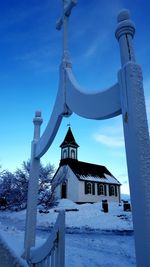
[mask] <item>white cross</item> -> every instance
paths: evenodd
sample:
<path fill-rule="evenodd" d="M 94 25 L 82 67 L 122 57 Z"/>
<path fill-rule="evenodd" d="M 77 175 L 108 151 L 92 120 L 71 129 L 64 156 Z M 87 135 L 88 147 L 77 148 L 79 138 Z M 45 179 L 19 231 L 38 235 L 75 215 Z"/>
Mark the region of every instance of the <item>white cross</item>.
<path fill-rule="evenodd" d="M 68 18 L 70 15 L 73 7 L 76 5 L 77 1 L 78 0 L 63 0 L 63 14 L 61 18 L 60 17 L 56 23 L 56 28 L 57 30 L 61 30 L 63 24 L 63 61 L 67 62 L 71 61 L 69 59 L 68 42 Z"/>
<path fill-rule="evenodd" d="M 78 0 L 63 0 L 63 16 L 61 18 L 60 17 L 56 23 L 56 29 L 59 30 L 60 30 L 64 22 L 65 17 L 69 17 L 71 13 L 73 7 L 76 5 L 77 1 Z"/>

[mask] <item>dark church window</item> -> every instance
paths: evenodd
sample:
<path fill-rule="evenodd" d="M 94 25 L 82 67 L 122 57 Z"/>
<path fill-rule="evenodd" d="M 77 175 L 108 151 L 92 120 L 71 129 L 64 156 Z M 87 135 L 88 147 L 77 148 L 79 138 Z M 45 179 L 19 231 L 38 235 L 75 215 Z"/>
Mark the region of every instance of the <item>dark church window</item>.
<path fill-rule="evenodd" d="M 92 194 L 92 183 L 90 182 L 85 182 L 85 194 Z"/>
<path fill-rule="evenodd" d="M 118 194 L 117 191 L 118 191 L 117 188 L 119 187 L 115 186 L 115 194 L 116 198 Z"/>
<path fill-rule="evenodd" d="M 67 151 L 65 149 L 63 152 L 63 157 L 64 159 L 67 158 Z"/>
<path fill-rule="evenodd" d="M 117 194 L 115 193 L 117 193 L 115 189 L 115 186 L 113 185 L 109 185 L 109 195 L 112 196 L 117 196 Z"/>
<path fill-rule="evenodd" d="M 63 183 L 61 189 L 61 198 L 67 198 L 67 187 L 66 183 Z"/>
<path fill-rule="evenodd" d="M 89 182 L 85 181 L 85 194 L 91 194 L 95 195 L 95 183 L 91 182 Z"/>
<path fill-rule="evenodd" d="M 87 184 L 87 190 L 88 194 L 91 194 L 92 192 L 92 185 L 89 181 Z"/>
<path fill-rule="evenodd" d="M 72 148 L 71 153 L 71 158 L 74 159 L 75 159 L 75 152 Z"/>
<path fill-rule="evenodd" d="M 97 191 L 98 195 L 104 195 L 104 185 L 101 184 L 97 184 Z"/>
<path fill-rule="evenodd" d="M 92 183 L 92 194 L 95 195 L 95 183 Z"/>

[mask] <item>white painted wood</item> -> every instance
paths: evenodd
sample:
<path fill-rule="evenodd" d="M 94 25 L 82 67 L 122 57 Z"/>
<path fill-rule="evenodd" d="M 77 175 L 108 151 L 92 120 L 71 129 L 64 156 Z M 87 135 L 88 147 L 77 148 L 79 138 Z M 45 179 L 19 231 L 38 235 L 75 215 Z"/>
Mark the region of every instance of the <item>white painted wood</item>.
<path fill-rule="evenodd" d="M 130 19 L 130 14 L 128 10 L 122 10 L 118 16 L 118 25 L 115 33 L 116 37 L 118 40 L 120 48 L 120 53 L 122 66 L 123 66 L 129 61 L 130 61 L 134 62 L 135 60 L 134 50 L 132 42 L 133 37 L 135 32 L 135 28 L 134 24 Z"/>
<path fill-rule="evenodd" d="M 150 197 L 150 144 L 148 128 L 143 89 L 141 68 L 136 64 L 132 63 L 128 63 L 119 73 L 120 86 L 121 90 L 122 104 L 123 120 L 126 151 L 129 179 L 131 198 L 133 218 L 134 230 L 137 264 L 138 267 L 149 267 L 150 265 Z"/>
<path fill-rule="evenodd" d="M 122 68 L 119 73 L 118 77 L 119 81 L 120 89 L 122 112 L 126 152 L 131 198 L 133 219 L 136 255 L 137 267 L 150 267 L 150 193 L 150 143 L 144 96 L 142 71 L 139 65 L 135 64 L 134 51 L 132 41 L 135 29 L 134 24 L 129 20 L 129 11 L 124 11 L 119 14 L 118 19 L 119 23 L 116 32 L 116 36 L 119 42 L 120 48 Z"/>
<path fill-rule="evenodd" d="M 67 38 L 67 20 L 66 16 L 71 15 L 64 12 L 64 16 L 60 24 L 64 23 L 64 39 L 63 58 L 60 70 L 60 84 L 54 108 L 49 122 L 45 131 L 39 141 L 38 133 L 40 126 L 35 129 L 35 139 L 32 144 L 32 159 L 31 178 L 28 201 L 28 206 L 33 202 L 30 208 L 27 212 L 26 230 L 25 241 L 25 257 L 28 258 L 31 245 L 34 245 L 35 235 L 35 227 L 36 217 L 35 210 L 37 194 L 37 184 L 32 181 L 34 177 L 38 175 L 39 159 L 49 148 L 58 130 L 63 116 L 67 116 L 74 112 L 80 116 L 92 119 L 104 119 L 113 117 L 119 115 L 122 111 L 128 168 L 132 204 L 135 238 L 137 261 L 137 267 L 150 267 L 150 215 L 150 154 L 150 146 L 143 90 L 141 70 L 138 65 L 134 64 L 135 59 L 132 41 L 135 30 L 134 24 L 130 19 L 128 10 L 125 10 L 118 15 L 118 25 L 116 31 L 116 36 L 119 42 L 122 68 L 119 74 L 119 82 L 107 90 L 89 94 L 85 93 L 79 86 L 74 77 L 71 69 L 71 65 L 69 57 Z M 43 246 L 40 251 L 41 256 L 43 261 L 52 250 L 56 233 L 57 223 L 56 223 L 53 234 Z M 31 257 L 34 263 L 39 261 L 38 249 L 31 251 Z M 35 197 L 31 201 L 31 192 L 34 192 L 33 188 L 35 188 Z M 29 227 L 32 223 L 30 238 L 29 234 Z M 55 257 L 57 261 L 60 256 L 60 248 L 58 252 L 59 257 Z M 52 266 L 58 267 L 56 261 Z M 68 7 L 69 1 L 65 1 Z M 70 12 L 68 8 L 65 12 Z M 34 217 L 30 221 L 30 216 Z"/>
<path fill-rule="evenodd" d="M 54 258 L 54 262 L 55 262 L 54 266 L 56 267 L 60 266 L 58 264 L 58 259 L 59 255 L 58 246 L 56 244 L 54 255 L 55 255 Z"/>
<path fill-rule="evenodd" d="M 58 266 L 61 267 L 65 267 L 65 213 L 63 212 L 61 216 L 61 221 L 58 234 L 58 240 L 59 238 L 58 243 Z"/>
<path fill-rule="evenodd" d="M 66 166 L 62 166 L 57 173 L 54 179 L 55 180 L 52 182 L 57 184 L 57 180 L 61 178 L 64 172 L 67 186 L 67 199 L 69 199 L 73 201 L 74 202 L 100 202 L 104 199 L 107 199 L 109 203 L 110 202 L 116 202 L 120 203 L 120 188 L 118 188 L 118 193 L 117 197 L 115 196 L 109 196 L 109 193 L 108 184 L 106 183 L 107 196 L 103 195 L 98 195 L 97 192 L 97 183 L 95 183 L 95 194 L 85 194 L 85 181 L 80 181 L 76 176 L 69 166 L 65 167 L 67 168 L 67 171 L 63 172 L 63 168 Z M 55 197 L 59 199 L 61 198 L 61 192 L 62 180 L 59 180 L 58 186 L 56 187 L 55 192 Z M 101 179 L 102 180 L 101 182 L 103 185 L 104 181 Z"/>
<path fill-rule="evenodd" d="M 51 256 L 53 261 L 54 259 L 54 257 L 53 252 L 54 252 L 57 258 L 58 263 L 60 263 L 60 258 L 62 261 L 62 263 L 61 264 L 64 262 L 64 256 L 61 254 L 64 253 L 64 247 L 61 246 L 65 245 L 64 243 L 64 238 L 65 220 L 65 214 L 63 210 L 59 212 L 59 214 L 56 222 L 54 226 L 53 230 L 50 234 L 50 235 L 44 244 L 40 247 L 31 249 L 30 260 L 33 263 L 31 264 L 35 264 L 39 262 L 43 262 L 50 254 Z M 58 267 L 64 267 L 64 265 L 59 265 L 56 263 L 55 262 L 55 266 Z M 56 246 L 57 248 L 54 247 Z M 56 254 L 55 252 L 56 249 Z M 57 251 L 58 249 L 58 253 Z M 59 255 L 59 259 L 58 257 Z M 56 262 L 56 258 L 55 261 Z"/>
<path fill-rule="evenodd" d="M 54 249 L 52 249 L 51 258 L 51 267 L 54 267 Z"/>
<path fill-rule="evenodd" d="M 121 114 L 121 105 L 120 101 L 119 88 L 118 84 L 116 84 L 110 88 L 106 90 L 100 91 L 93 93 L 85 93 L 85 90 L 82 89 L 76 80 L 71 69 L 72 68 L 66 68 L 66 101 L 67 105 L 72 111 L 80 116 L 90 119 L 98 119 L 96 120 L 110 118 L 118 115 Z"/>
<path fill-rule="evenodd" d="M 71 13 L 72 9 L 77 3 L 77 1 L 75 0 L 71 0 L 67 1 L 69 0 L 64 0 L 63 3 L 63 16 L 61 18 L 60 17 L 56 23 L 56 28 L 57 30 L 61 30 L 62 24 L 63 26 L 64 20 L 65 18 L 63 17 L 69 17 Z"/>
<path fill-rule="evenodd" d="M 29 260 L 30 252 L 30 248 L 35 245 L 35 237 L 36 225 L 37 209 L 38 189 L 38 181 L 39 173 L 40 161 L 39 159 L 35 159 L 35 150 L 36 144 L 40 137 L 40 127 L 42 123 L 41 112 L 36 112 L 35 117 L 33 121 L 34 125 L 34 137 L 31 148 L 31 160 L 30 165 L 31 163 L 30 170 L 29 180 L 28 191 L 27 207 L 26 220 L 25 230 L 24 249 L 24 257 L 27 261 Z"/>
<path fill-rule="evenodd" d="M 51 116 L 46 128 L 39 141 L 37 142 L 36 147 L 35 157 L 38 158 L 42 157 L 47 151 L 51 145 L 56 135 L 62 120 L 63 116 L 70 116 L 71 114 L 71 112 L 67 106 L 66 102 L 65 87 L 65 78 L 64 74 L 65 70 L 64 64 L 61 64 L 60 69 L 60 79 L 59 88 L 55 103 Z"/>
<path fill-rule="evenodd" d="M 47 259 L 46 267 L 50 267 L 51 265 L 50 260 L 50 256 L 48 256 Z"/>
<path fill-rule="evenodd" d="M 36 158 L 39 158 L 43 156 L 46 152 L 52 143 L 58 130 L 63 116 L 67 116 L 72 114 L 71 113 L 68 108 L 67 109 L 65 90 L 66 92 L 65 75 L 65 67 L 67 66 L 71 66 L 69 55 L 68 46 L 68 29 L 67 31 L 68 25 L 68 16 L 70 16 L 72 8 L 76 5 L 76 0 L 72 0 L 68 1 L 63 1 L 63 16 L 59 21 L 57 26 L 60 30 L 62 24 L 64 24 L 63 41 L 63 54 L 62 63 L 60 67 L 60 79 L 59 88 L 57 96 L 53 110 L 51 117 L 45 130 L 37 145 L 36 150 Z"/>

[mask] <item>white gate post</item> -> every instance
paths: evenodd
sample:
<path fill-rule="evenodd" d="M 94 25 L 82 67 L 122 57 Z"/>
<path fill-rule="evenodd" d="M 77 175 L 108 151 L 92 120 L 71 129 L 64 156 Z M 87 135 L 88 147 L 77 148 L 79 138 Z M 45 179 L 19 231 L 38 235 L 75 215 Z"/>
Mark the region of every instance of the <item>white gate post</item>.
<path fill-rule="evenodd" d="M 129 180 L 133 215 L 133 219 L 135 242 L 135 246 L 137 263 L 137 267 L 150 267 L 150 144 L 146 112 L 144 96 L 142 73 L 140 66 L 135 63 L 132 40 L 135 30 L 134 25 L 129 17 L 129 13 L 127 10 L 120 13 L 118 17 L 118 21 L 119 23 L 116 32 L 116 36 L 119 42 L 121 55 L 122 68 L 119 73 L 119 83 L 120 87 L 123 122 L 127 161 Z"/>
<path fill-rule="evenodd" d="M 59 237 L 58 248 L 58 266 L 61 267 L 65 267 L 65 211 L 60 211 L 59 215 L 61 215 L 60 219 L 61 218 L 60 224 L 59 231 L 58 239 Z"/>
<path fill-rule="evenodd" d="M 27 261 L 29 260 L 30 252 L 30 248 L 35 245 L 35 239 L 36 225 L 37 209 L 38 189 L 39 171 L 40 163 L 40 159 L 35 158 L 35 152 L 36 144 L 38 141 L 40 137 L 40 127 L 42 123 L 41 112 L 36 111 L 38 112 L 35 113 L 35 118 L 33 119 L 34 127 L 34 136 L 31 147 L 31 153 L 30 172 L 28 189 L 27 210 L 26 218 L 25 233 L 24 247 L 25 251 L 24 253 L 24 257 Z"/>

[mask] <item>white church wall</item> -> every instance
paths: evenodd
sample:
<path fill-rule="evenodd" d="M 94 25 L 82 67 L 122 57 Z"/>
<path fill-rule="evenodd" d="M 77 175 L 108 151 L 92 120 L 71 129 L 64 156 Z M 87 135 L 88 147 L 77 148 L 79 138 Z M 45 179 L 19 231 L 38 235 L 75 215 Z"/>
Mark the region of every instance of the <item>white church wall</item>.
<path fill-rule="evenodd" d="M 79 187 L 78 181 L 75 175 L 72 171 L 68 165 L 67 177 L 66 176 L 67 182 L 66 181 L 67 187 L 66 186 L 67 193 L 66 191 L 67 195 L 67 198 L 75 202 L 79 201 L 78 200 L 79 194 L 78 190 L 79 191 L 78 187 Z M 58 185 L 55 190 L 55 197 L 56 199 L 60 199 L 61 197 L 61 191 L 62 183 Z M 63 165 L 59 170 L 55 178 L 55 182 L 60 176 L 63 168 Z"/>
<path fill-rule="evenodd" d="M 53 184 L 58 184 L 58 186 L 56 187 L 54 192 L 55 196 L 56 199 L 60 199 L 61 197 L 61 192 L 62 180 L 64 179 L 67 172 L 67 169 L 64 170 L 64 169 L 63 165 L 58 171 L 53 181 Z"/>
<path fill-rule="evenodd" d="M 75 202 L 78 202 L 79 196 L 79 182 L 77 178 L 71 169 L 69 167 L 68 174 L 68 189 L 67 196 L 68 196 L 67 198 Z"/>
<path fill-rule="evenodd" d="M 56 187 L 55 191 L 54 195 L 55 193 L 55 199 L 60 199 L 61 197 L 61 186 L 60 185 Z"/>
<path fill-rule="evenodd" d="M 67 188 L 66 186 L 67 194 L 67 199 L 69 199 L 75 202 L 83 203 L 86 202 L 100 202 L 105 199 L 107 199 L 109 203 L 110 202 L 118 202 L 119 204 L 120 198 L 120 191 L 118 185 L 117 188 L 117 197 L 115 196 L 109 196 L 109 186 L 107 183 L 106 188 L 107 195 L 98 195 L 97 190 L 97 183 L 95 183 L 95 194 L 85 194 L 85 181 L 80 181 L 73 172 L 69 166 L 67 167 L 68 169 L 66 174 L 67 178 Z M 62 184 L 61 184 L 57 186 L 55 190 L 55 195 L 56 199 L 60 199 L 61 197 L 61 188 Z M 63 165 L 59 170 L 55 178 L 55 180 L 60 179 L 61 175 L 62 173 L 63 175 Z"/>
<path fill-rule="evenodd" d="M 94 196 L 93 194 L 85 194 L 85 186 L 84 182 L 80 181 L 78 182 L 79 184 L 79 197 L 77 202 L 99 202 L 105 199 L 106 199 L 111 202 L 119 202 L 119 195 L 117 190 L 117 197 L 115 196 L 109 196 L 109 190 L 108 185 L 106 185 L 107 195 L 98 195 L 97 192 L 97 184 L 95 184 L 95 192 Z"/>

